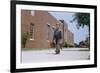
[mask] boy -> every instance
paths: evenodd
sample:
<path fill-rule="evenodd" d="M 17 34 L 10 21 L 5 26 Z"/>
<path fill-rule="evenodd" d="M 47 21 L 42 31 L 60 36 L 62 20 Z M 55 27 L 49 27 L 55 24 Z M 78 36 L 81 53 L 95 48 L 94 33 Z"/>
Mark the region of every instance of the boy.
<path fill-rule="evenodd" d="M 55 44 L 56 50 L 55 49 L 56 54 L 59 54 L 60 52 L 61 47 L 60 46 L 62 37 L 62 33 L 60 29 L 60 24 L 58 22 L 56 25 L 56 29 L 54 31 L 54 38 L 53 36 L 54 40 L 53 38 Z"/>

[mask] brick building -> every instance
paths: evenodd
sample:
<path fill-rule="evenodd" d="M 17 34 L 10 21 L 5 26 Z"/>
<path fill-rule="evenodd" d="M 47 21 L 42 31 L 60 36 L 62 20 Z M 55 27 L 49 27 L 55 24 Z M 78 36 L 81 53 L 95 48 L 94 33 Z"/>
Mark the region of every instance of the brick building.
<path fill-rule="evenodd" d="M 52 43 L 54 31 L 56 24 L 57 23 L 61 23 L 60 29 L 61 29 L 63 37 L 63 45 L 65 41 L 66 42 L 69 44 L 74 45 L 74 39 L 73 35 L 74 37 L 73 33 L 68 30 L 68 27 L 66 23 L 58 20 L 54 17 L 48 12 L 47 11 L 43 11 L 33 10 L 35 11 L 29 10 L 21 10 L 21 34 L 25 32 L 28 32 L 30 36 L 29 36 L 25 46 L 27 48 L 51 48 L 53 47 Z"/>

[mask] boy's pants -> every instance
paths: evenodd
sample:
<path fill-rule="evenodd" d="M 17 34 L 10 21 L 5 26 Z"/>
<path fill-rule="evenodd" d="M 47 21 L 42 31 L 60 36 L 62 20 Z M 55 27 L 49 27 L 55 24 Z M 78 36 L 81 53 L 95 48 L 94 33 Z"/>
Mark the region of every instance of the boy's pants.
<path fill-rule="evenodd" d="M 55 48 L 56 46 L 56 54 L 59 54 L 60 52 L 61 47 L 60 46 L 60 40 L 57 40 L 56 43 Z"/>

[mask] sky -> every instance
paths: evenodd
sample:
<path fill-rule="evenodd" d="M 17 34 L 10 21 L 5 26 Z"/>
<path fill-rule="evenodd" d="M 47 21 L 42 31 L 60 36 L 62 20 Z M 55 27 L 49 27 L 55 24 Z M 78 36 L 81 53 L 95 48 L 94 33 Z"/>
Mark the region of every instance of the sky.
<path fill-rule="evenodd" d="M 74 34 L 74 43 L 80 44 L 79 43 L 80 41 L 85 40 L 89 33 L 88 29 L 90 29 L 86 26 L 83 28 L 77 29 L 76 24 L 77 24 L 76 20 L 75 22 L 71 22 L 72 18 L 73 20 L 73 15 L 76 13 L 72 12 L 48 12 L 51 14 L 58 20 L 62 20 L 61 19 L 65 21 L 68 25 L 68 29 Z"/>

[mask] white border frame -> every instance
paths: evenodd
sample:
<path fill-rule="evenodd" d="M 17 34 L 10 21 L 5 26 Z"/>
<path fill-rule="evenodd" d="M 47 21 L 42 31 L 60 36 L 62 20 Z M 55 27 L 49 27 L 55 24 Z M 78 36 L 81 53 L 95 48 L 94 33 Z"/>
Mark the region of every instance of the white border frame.
<path fill-rule="evenodd" d="M 66 66 L 79 65 L 83 65 L 94 64 L 94 9 L 79 8 L 75 8 L 65 7 L 56 7 L 46 6 L 42 6 L 28 5 L 16 5 L 16 69 L 31 68 L 47 67 L 49 67 L 62 66 Z M 48 10 L 52 11 L 50 10 L 55 11 L 65 11 L 69 12 L 67 11 L 74 12 L 79 12 L 86 13 L 86 12 L 90 13 L 90 26 L 91 24 L 90 29 L 90 38 L 91 36 L 90 41 L 91 41 L 90 44 L 91 42 L 90 46 L 91 50 L 90 48 L 90 60 L 84 60 L 76 61 L 72 61 L 68 62 L 70 61 L 64 62 L 66 61 L 61 62 L 63 61 L 59 62 L 54 62 L 40 63 L 30 63 L 24 64 L 20 62 L 21 60 L 21 37 L 20 39 L 21 33 L 21 9 L 34 10 L 46 10 L 50 11 Z"/>

